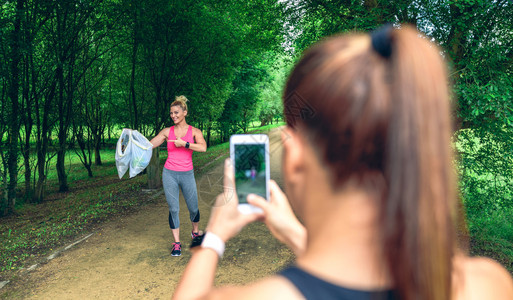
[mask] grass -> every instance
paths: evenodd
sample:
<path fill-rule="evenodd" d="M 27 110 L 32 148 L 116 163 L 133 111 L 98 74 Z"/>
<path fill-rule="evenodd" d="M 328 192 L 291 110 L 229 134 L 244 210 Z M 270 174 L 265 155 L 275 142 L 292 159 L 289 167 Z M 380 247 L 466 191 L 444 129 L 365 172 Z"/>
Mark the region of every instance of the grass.
<path fill-rule="evenodd" d="M 25 204 L 19 208 L 14 216 L 3 218 L 0 227 L 0 272 L 15 270 L 25 267 L 27 263 L 32 264 L 31 258 L 35 259 L 46 255 L 54 249 L 82 234 L 97 224 L 116 214 L 129 212 L 134 208 L 147 204 L 147 198 L 141 190 L 146 184 L 146 175 L 138 176 L 129 180 L 119 180 L 116 174 L 108 175 L 95 177 L 96 183 L 88 179 L 76 181 L 72 191 L 64 194 L 50 194 L 45 202 L 38 204 Z M 110 162 L 96 169 L 115 169 L 114 163 Z"/>
<path fill-rule="evenodd" d="M 208 148 L 207 152 L 203 153 L 194 152 L 193 155 L 193 161 L 195 165 L 203 166 L 202 167 L 200 171 L 201 173 L 203 171 L 203 167 L 221 156 L 226 155 L 229 153 L 229 143 L 227 142 L 225 143 L 213 146 Z"/>
<path fill-rule="evenodd" d="M 58 183 L 55 170 L 51 170 L 48 175 L 47 190 L 47 195 L 44 202 L 39 204 L 31 204 L 20 202 L 14 215 L 8 217 L 0 218 L 0 281 L 7 280 L 16 275 L 16 271 L 29 266 L 66 244 L 85 234 L 103 222 L 116 216 L 131 213 L 153 201 L 149 194 L 143 191 L 147 185 L 147 177 L 144 173 L 128 180 L 126 174 L 123 179 L 119 180 L 115 164 L 115 150 L 105 150 L 101 153 L 103 166 L 92 166 L 94 177 L 89 178 L 85 169 L 76 155 L 71 151 L 67 163 L 67 173 L 70 191 L 65 193 L 58 193 Z M 199 177 L 215 165 L 210 163 L 229 156 L 229 143 L 224 143 L 207 148 L 207 152 L 201 153 L 195 152 L 193 158 L 196 173 Z M 283 124 L 282 123 L 254 129 L 252 133 L 267 131 Z M 162 167 L 167 154 L 163 148 L 159 155 Z"/>

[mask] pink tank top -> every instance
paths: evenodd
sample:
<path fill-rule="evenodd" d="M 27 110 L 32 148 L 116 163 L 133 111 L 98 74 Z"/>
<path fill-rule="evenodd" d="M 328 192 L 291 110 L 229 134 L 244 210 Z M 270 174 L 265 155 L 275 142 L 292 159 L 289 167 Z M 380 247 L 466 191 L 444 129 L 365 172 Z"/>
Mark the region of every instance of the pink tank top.
<path fill-rule="evenodd" d="M 176 138 L 174 131 L 174 126 L 172 126 L 169 131 L 167 144 L 168 156 L 164 166 L 167 169 L 174 171 L 188 171 L 193 170 L 192 155 L 193 150 L 183 147 L 175 147 L 174 142 L 170 142 L 170 140 L 175 140 Z M 190 143 L 190 144 L 194 143 L 192 131 L 192 126 L 189 125 L 186 135 L 181 139 L 183 140 Z"/>

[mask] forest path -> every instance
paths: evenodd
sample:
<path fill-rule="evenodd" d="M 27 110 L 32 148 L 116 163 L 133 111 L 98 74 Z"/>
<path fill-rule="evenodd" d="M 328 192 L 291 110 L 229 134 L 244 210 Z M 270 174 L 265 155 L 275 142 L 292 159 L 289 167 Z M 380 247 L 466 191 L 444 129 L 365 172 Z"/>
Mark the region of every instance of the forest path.
<path fill-rule="evenodd" d="M 118 217 L 108 222 L 84 241 L 63 252 L 57 257 L 22 276 L 1 290 L 0 298 L 53 299 L 169 299 L 173 292 L 190 258 L 189 245 L 191 227 L 186 206 L 181 195 L 180 200 L 181 209 L 180 216 L 181 223 L 182 256 L 174 257 L 170 256 L 172 237 L 168 222 L 168 207 L 164 196 L 161 192 L 157 200 L 131 215 Z M 292 252 L 271 236 L 264 224 L 258 222 L 249 225 L 236 237 L 228 242 L 224 258 L 220 262 L 216 275 L 216 285 L 233 284 L 242 284 L 274 273 L 292 262 L 294 258 Z M 198 186 L 200 211 L 202 215 L 199 228 L 204 229 L 209 217 L 210 208 L 215 196 L 222 192 L 223 158 L 213 163 L 211 171 L 196 178 Z M 271 177 L 281 184 L 281 129 L 270 131 Z"/>

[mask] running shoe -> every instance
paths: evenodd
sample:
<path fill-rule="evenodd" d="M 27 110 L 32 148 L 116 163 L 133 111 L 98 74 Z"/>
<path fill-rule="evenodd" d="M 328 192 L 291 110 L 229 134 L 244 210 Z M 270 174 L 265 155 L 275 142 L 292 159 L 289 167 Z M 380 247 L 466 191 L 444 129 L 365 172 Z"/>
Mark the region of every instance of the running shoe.
<path fill-rule="evenodd" d="M 174 256 L 181 256 L 181 243 L 178 242 L 177 244 L 176 242 L 172 244 L 172 250 L 171 255 Z"/>
<path fill-rule="evenodd" d="M 191 233 L 191 238 L 193 239 L 202 235 L 204 234 L 200 231 L 196 233 L 192 232 Z"/>

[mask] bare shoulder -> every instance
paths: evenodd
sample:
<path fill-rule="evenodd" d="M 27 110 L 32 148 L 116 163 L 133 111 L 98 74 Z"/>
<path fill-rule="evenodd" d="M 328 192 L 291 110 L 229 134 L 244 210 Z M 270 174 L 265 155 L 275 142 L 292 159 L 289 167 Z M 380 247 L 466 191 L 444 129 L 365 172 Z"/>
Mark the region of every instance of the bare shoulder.
<path fill-rule="evenodd" d="M 196 143 L 205 144 L 206 144 L 204 137 L 201 130 L 197 128 L 193 127 L 192 128 L 192 132 L 194 139 Z"/>
<path fill-rule="evenodd" d="M 199 129 L 195 127 L 191 126 L 192 128 L 193 133 L 194 135 L 199 134 L 203 135 L 202 134 L 202 131 Z"/>
<path fill-rule="evenodd" d="M 263 299 L 304 299 L 301 293 L 296 289 L 292 283 L 283 277 L 275 275 L 245 286 L 237 287 L 225 287 L 218 289 L 211 293 L 209 295 L 208 299 Z"/>
<path fill-rule="evenodd" d="M 163 136 L 167 138 L 169 134 L 169 131 L 171 127 L 167 127 L 163 129 L 159 132 L 158 136 L 159 135 Z"/>
<path fill-rule="evenodd" d="M 459 290 L 457 299 L 513 299 L 513 280 L 510 273 L 501 265 L 497 262 L 491 259 L 482 257 L 472 257 L 460 256 L 455 261 L 457 270 L 461 272 L 460 280 L 455 281 L 461 283 Z"/>

